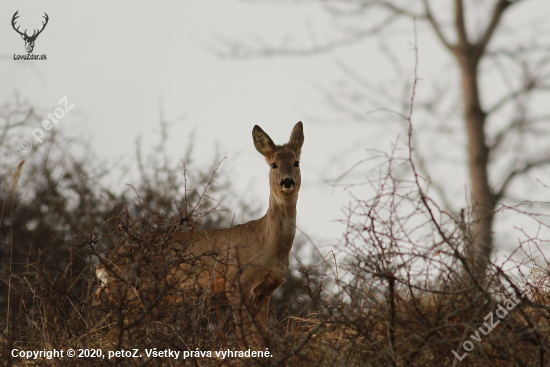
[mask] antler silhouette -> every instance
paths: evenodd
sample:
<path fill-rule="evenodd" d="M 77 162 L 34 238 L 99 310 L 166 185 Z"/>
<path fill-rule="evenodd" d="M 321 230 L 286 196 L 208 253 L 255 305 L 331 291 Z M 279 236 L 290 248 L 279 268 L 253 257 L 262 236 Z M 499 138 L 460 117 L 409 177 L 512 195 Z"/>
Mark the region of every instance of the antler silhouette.
<path fill-rule="evenodd" d="M 19 30 L 20 26 L 17 26 L 17 29 L 16 26 L 16 19 L 19 18 L 18 11 L 16 11 L 12 18 L 12 26 L 16 32 L 30 40 L 35 40 L 38 35 L 43 31 L 49 20 L 47 13 L 44 13 L 45 22 L 42 22 L 43 26 L 42 29 L 38 30 L 34 29 L 32 36 L 27 35 L 27 30 L 23 33 Z"/>
<path fill-rule="evenodd" d="M 16 32 L 23 36 L 27 36 L 25 30 L 25 33 L 20 32 L 19 29 L 19 25 L 17 28 L 15 27 L 16 25 L 15 23 L 17 18 L 19 17 L 18 12 L 19 11 L 16 11 L 12 18 L 12 26 Z"/>
<path fill-rule="evenodd" d="M 45 22 L 42 22 L 43 26 L 41 30 L 36 33 L 36 36 L 34 33 L 35 32 L 37 31 L 34 31 L 33 34 L 32 38 L 33 37 L 37 37 L 44 29 L 48 22 L 49 18 L 47 14 L 48 13 L 43 13 L 46 14 L 42 17 L 45 18 Z"/>

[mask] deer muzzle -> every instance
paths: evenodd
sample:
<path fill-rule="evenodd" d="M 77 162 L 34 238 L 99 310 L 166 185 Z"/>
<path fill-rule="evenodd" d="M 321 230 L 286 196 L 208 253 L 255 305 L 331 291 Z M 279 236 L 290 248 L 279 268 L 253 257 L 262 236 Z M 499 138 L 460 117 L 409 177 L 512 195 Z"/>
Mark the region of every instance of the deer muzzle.
<path fill-rule="evenodd" d="M 284 178 L 286 179 L 281 180 L 280 185 L 282 187 L 283 191 L 288 191 L 293 189 L 295 184 L 293 179 L 289 178 Z"/>

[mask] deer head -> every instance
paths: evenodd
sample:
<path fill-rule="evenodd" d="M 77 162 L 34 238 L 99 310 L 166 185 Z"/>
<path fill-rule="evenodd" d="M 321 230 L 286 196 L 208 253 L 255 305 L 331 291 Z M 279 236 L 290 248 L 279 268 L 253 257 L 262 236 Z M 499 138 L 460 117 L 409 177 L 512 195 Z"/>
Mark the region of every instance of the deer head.
<path fill-rule="evenodd" d="M 252 133 L 255 147 L 265 158 L 270 167 L 270 173 L 269 177 L 271 194 L 277 199 L 281 200 L 296 199 L 301 184 L 300 163 L 300 159 L 301 149 L 304 139 L 302 122 L 298 122 L 293 129 L 290 138 L 289 142 L 281 146 L 275 145 L 272 140 L 259 126 L 255 126 Z"/>
<path fill-rule="evenodd" d="M 27 33 L 27 29 L 23 33 L 19 31 L 19 25 L 16 29 L 16 20 L 19 16 L 17 10 L 12 19 L 12 26 L 16 32 L 20 34 L 22 38 L 25 42 L 25 47 L 28 54 L 32 53 L 34 47 L 35 41 L 38 36 L 44 29 L 47 24 L 49 19 L 48 14 L 44 13 L 45 22 L 41 22 L 43 23 L 42 29 L 38 30 L 34 30 L 32 35 L 30 37 Z"/>

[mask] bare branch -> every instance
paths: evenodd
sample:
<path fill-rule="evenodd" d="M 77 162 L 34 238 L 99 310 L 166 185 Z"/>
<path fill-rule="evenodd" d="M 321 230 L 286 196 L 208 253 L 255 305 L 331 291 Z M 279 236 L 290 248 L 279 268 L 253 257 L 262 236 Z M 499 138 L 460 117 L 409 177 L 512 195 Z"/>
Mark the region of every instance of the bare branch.
<path fill-rule="evenodd" d="M 225 38 L 220 35 L 214 35 L 219 42 L 228 46 L 230 55 L 234 57 L 275 56 L 312 56 L 329 52 L 338 48 L 354 44 L 368 37 L 378 34 L 398 18 L 398 14 L 391 14 L 376 25 L 366 30 L 356 31 L 346 37 L 334 40 L 328 41 L 323 44 L 314 45 L 310 47 L 294 48 L 285 45 L 278 47 L 274 47 L 264 44 L 255 49 L 246 46 L 244 42 L 232 41 Z M 212 47 L 209 48 L 221 57 L 228 56 L 227 52 L 216 50 Z"/>
<path fill-rule="evenodd" d="M 381 8 L 390 11 L 395 14 L 405 16 L 411 18 L 421 18 L 425 15 L 418 13 L 416 13 L 410 9 L 396 5 L 394 0 L 361 1 L 337 0 L 326 0 L 324 1 L 318 1 L 322 7 L 333 15 L 342 16 L 356 16 L 362 13 L 367 9 L 372 8 Z M 353 5 L 353 8 L 345 11 L 333 6 L 333 4 L 341 4 L 348 6 Z"/>
<path fill-rule="evenodd" d="M 500 21 L 505 10 L 512 4 L 517 3 L 521 1 L 503 0 L 499 0 L 495 6 L 492 15 L 490 22 L 488 26 L 480 40 L 476 44 L 476 46 L 481 53 L 484 51 Z"/>
<path fill-rule="evenodd" d="M 522 165 L 522 166 L 512 170 L 506 177 L 503 182 L 499 191 L 495 195 L 495 200 L 500 201 L 504 197 L 506 190 L 515 177 L 520 176 L 529 172 L 533 169 L 545 166 L 550 165 L 550 156 L 546 155 L 545 157 L 527 162 Z"/>
<path fill-rule="evenodd" d="M 517 129 L 525 130 L 528 125 L 530 132 L 541 135 L 549 133 L 543 129 L 537 128 L 536 129 L 535 125 L 550 122 L 550 114 L 542 115 L 533 116 L 527 117 L 525 116 L 519 117 L 515 119 L 505 127 L 495 134 L 490 143 L 488 148 L 492 151 L 495 151 L 510 134 Z"/>
<path fill-rule="evenodd" d="M 496 112 L 506 105 L 509 102 L 516 99 L 521 96 L 523 96 L 527 93 L 537 88 L 534 81 L 530 81 L 521 87 L 507 94 L 501 98 L 491 107 L 486 111 L 486 115 L 490 115 Z"/>
<path fill-rule="evenodd" d="M 424 18 L 424 15 L 420 14 L 417 14 L 407 9 L 399 7 L 394 4 L 394 2 L 388 1 L 378 1 L 377 4 L 395 13 L 395 14 L 402 15 L 412 18 Z"/>
<path fill-rule="evenodd" d="M 442 43 L 447 49 L 452 50 L 454 47 L 447 39 L 443 33 L 439 24 L 435 18 L 431 10 L 431 6 L 430 5 L 429 0 L 423 0 L 425 10 L 425 14 L 424 18 L 428 20 L 428 21 L 431 25 L 437 36 Z"/>
<path fill-rule="evenodd" d="M 463 0 L 455 0 L 454 7 L 455 5 L 455 26 L 457 31 L 458 39 L 458 46 L 464 47 L 469 45 L 468 37 L 466 31 L 463 4 Z"/>

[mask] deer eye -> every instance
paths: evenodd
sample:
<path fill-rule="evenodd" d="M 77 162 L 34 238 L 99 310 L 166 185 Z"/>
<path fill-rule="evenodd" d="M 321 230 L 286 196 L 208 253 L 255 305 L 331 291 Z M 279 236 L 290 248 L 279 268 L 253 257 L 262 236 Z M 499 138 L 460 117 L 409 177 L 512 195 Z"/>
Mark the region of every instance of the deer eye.
<path fill-rule="evenodd" d="M 271 166 L 273 169 L 279 168 L 278 167 L 276 163 L 272 163 Z"/>
<path fill-rule="evenodd" d="M 299 167 L 300 163 L 300 162 L 297 161 L 294 163 L 294 167 Z"/>

